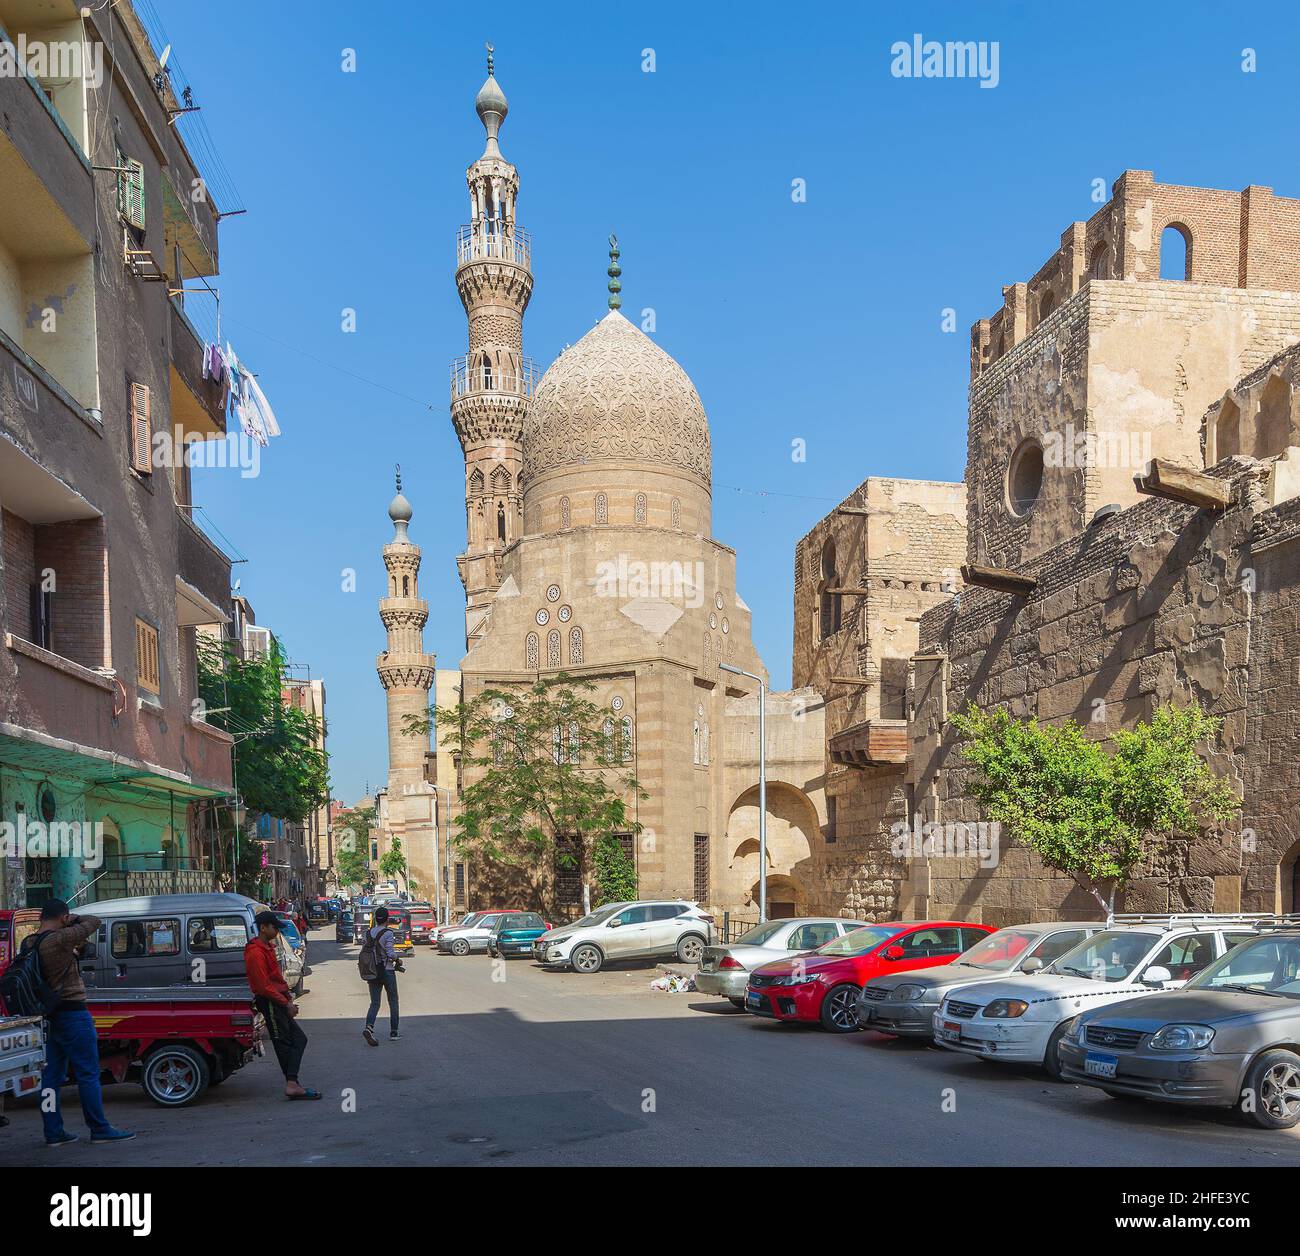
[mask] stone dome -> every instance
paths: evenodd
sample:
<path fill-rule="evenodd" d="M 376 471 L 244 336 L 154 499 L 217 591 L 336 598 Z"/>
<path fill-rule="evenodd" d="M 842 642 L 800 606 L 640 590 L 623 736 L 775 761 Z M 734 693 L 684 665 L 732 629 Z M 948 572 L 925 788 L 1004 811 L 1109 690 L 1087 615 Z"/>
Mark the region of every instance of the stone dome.
<path fill-rule="evenodd" d="M 559 356 L 543 376 L 530 403 L 523 428 L 522 457 L 525 492 L 550 473 L 572 467 L 618 464 L 649 468 L 688 480 L 707 495 L 712 481 L 709 423 L 695 388 L 679 364 L 615 309 L 611 311 L 585 336 Z"/>

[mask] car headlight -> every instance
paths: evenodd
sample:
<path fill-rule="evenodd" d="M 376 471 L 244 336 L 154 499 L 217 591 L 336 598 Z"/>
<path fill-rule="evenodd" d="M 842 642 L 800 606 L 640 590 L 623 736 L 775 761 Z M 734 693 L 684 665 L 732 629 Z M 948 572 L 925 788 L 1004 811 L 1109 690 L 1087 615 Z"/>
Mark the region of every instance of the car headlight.
<path fill-rule="evenodd" d="M 914 983 L 909 984 L 903 984 L 895 988 L 889 995 L 896 1001 L 915 1001 L 921 998 L 925 992 L 925 987 Z"/>
<path fill-rule="evenodd" d="M 1163 1026 L 1152 1038 L 1149 1045 L 1152 1049 L 1177 1051 L 1201 1049 L 1206 1048 L 1215 1036 L 1215 1029 L 1203 1025 L 1177 1023 Z"/>
<path fill-rule="evenodd" d="M 1081 1016 L 1072 1022 L 1064 1035 L 1064 1040 L 1074 1043 L 1083 1043 L 1085 1039 L 1086 1024 Z"/>
<path fill-rule="evenodd" d="M 793 974 L 779 978 L 772 984 L 786 986 L 794 986 L 822 981 L 823 979 L 820 974 L 815 973 Z"/>
<path fill-rule="evenodd" d="M 988 1019 L 1016 1018 L 1021 1016 L 1028 1010 L 1029 1004 L 1023 1000 L 1015 999 L 998 999 L 993 1001 L 983 1009 L 983 1016 Z"/>
<path fill-rule="evenodd" d="M 545 945 L 550 946 L 555 946 L 563 944 L 570 940 L 571 934 L 558 937 L 546 940 Z"/>

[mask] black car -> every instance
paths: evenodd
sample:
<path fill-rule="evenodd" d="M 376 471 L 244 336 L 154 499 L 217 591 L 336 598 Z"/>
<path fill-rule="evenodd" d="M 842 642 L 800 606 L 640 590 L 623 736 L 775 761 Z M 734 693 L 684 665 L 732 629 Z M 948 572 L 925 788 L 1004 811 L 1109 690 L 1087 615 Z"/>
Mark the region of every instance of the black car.
<path fill-rule="evenodd" d="M 336 942 L 352 943 L 353 939 L 353 916 L 351 911 L 345 910 L 340 912 L 336 920 L 336 927 L 335 938 Z"/>

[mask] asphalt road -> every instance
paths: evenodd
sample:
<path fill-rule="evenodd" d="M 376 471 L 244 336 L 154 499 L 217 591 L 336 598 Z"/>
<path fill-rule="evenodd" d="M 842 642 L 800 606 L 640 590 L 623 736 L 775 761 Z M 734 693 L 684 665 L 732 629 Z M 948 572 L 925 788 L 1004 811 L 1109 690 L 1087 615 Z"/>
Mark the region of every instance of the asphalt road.
<path fill-rule="evenodd" d="M 651 992 L 652 967 L 619 968 L 592 977 L 543 971 L 521 958 L 499 966 L 485 956 L 454 958 L 419 949 L 401 979 L 403 1039 L 390 1044 L 383 1010 L 376 1049 L 360 1037 L 367 995 L 355 969 L 356 948 L 338 946 L 316 931 L 301 1020 L 310 1038 L 301 1079 L 326 1094 L 321 1103 L 287 1102 L 273 1057 L 257 1060 L 189 1108 L 172 1111 L 154 1106 L 134 1084 L 106 1089 L 109 1119 L 141 1135 L 125 1145 L 44 1147 L 34 1101 L 12 1107 L 0 1143 L 6 1163 L 83 1165 L 484 1164 L 525 1165 L 1015 1165 L 1300 1165 L 1300 1133 L 1273 1134 L 1243 1126 L 1230 1114 L 1205 1114 L 1113 1100 L 1090 1088 L 1056 1084 L 1031 1071 L 993 1065 L 873 1034 L 835 1035 L 762 1021 L 702 995 Z M 68 1128 L 85 1134 L 73 1089 L 63 1091 Z"/>

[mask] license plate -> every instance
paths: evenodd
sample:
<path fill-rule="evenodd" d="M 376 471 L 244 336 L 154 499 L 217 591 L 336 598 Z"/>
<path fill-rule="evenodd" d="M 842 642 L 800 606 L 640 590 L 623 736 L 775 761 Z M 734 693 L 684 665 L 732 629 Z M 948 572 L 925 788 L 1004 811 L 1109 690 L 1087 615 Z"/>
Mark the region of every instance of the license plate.
<path fill-rule="evenodd" d="M 936 1031 L 938 1036 L 943 1039 L 950 1041 L 960 1041 L 960 1028 L 959 1023 L 945 1021 L 940 1023 Z"/>
<path fill-rule="evenodd" d="M 1084 1070 L 1086 1074 L 1104 1078 L 1115 1078 L 1117 1073 L 1118 1057 L 1090 1051 L 1085 1058 Z"/>
<path fill-rule="evenodd" d="M 752 1008 L 760 1008 L 762 1005 L 762 996 L 755 992 L 748 992 L 746 999 L 746 1006 Z"/>

